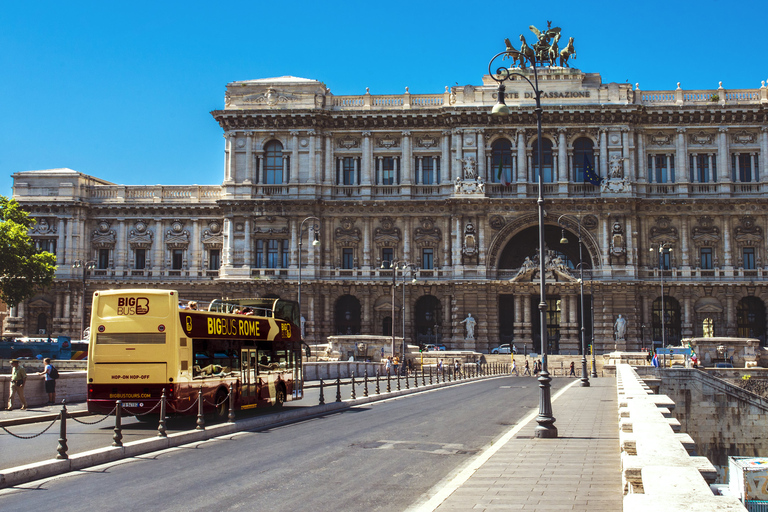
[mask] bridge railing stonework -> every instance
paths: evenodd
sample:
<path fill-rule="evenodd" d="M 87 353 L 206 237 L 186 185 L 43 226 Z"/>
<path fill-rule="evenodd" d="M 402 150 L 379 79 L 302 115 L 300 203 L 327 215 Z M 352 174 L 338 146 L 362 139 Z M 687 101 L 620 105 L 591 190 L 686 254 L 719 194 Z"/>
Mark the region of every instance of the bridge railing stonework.
<path fill-rule="evenodd" d="M 736 497 L 728 496 L 715 496 L 709 486 L 717 479 L 717 470 L 706 457 L 691 455 L 696 448 L 689 434 L 679 433 L 680 423 L 670 415 L 676 404 L 667 396 L 654 394 L 629 364 L 618 364 L 616 368 L 619 405 L 619 417 L 623 485 L 625 494 L 623 512 L 655 510 L 678 511 L 705 510 L 709 511 L 732 510 L 747 510 Z"/>

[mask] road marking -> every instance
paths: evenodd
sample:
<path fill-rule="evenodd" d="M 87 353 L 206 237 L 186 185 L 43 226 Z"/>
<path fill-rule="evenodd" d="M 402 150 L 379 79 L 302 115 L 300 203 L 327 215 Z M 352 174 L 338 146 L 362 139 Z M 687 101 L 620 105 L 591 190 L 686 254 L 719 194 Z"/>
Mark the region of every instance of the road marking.
<path fill-rule="evenodd" d="M 425 503 L 416 505 L 405 512 L 433 512 L 453 493 L 462 485 L 485 463 L 500 449 L 531 421 L 538 415 L 538 409 L 535 409 L 520 422 L 502 436 L 498 441 L 494 443 L 472 460 L 455 476 Z M 555 401 L 571 387 L 576 384 L 580 380 L 575 380 L 559 391 L 552 397 L 551 402 Z"/>

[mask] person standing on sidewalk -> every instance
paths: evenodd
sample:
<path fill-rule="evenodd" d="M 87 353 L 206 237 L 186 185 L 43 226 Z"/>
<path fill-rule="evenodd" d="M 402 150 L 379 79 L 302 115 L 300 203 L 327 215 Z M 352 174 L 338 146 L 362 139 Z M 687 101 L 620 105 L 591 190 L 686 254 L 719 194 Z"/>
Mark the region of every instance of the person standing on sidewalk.
<path fill-rule="evenodd" d="M 18 360 L 15 359 L 11 361 L 12 370 L 10 394 L 7 409 L 9 411 L 13 409 L 13 400 L 15 396 L 18 396 L 21 403 L 21 410 L 27 410 L 27 405 L 24 394 L 24 387 L 27 377 L 26 370 L 22 367 L 20 365 Z"/>
<path fill-rule="evenodd" d="M 50 358 L 45 358 L 44 361 L 45 366 L 43 371 L 38 373 L 38 375 L 45 375 L 45 390 L 48 395 L 48 404 L 55 404 L 55 386 L 56 382 L 54 377 L 52 376 L 53 368 Z"/>
<path fill-rule="evenodd" d="M 517 376 L 519 376 L 519 374 L 516 363 L 515 359 L 513 357 L 512 362 L 512 373 L 513 373 Z"/>
<path fill-rule="evenodd" d="M 570 364 L 570 369 L 569 376 L 575 377 L 576 376 L 575 371 L 575 365 L 573 361 Z"/>
<path fill-rule="evenodd" d="M 525 362 L 523 376 L 527 375 L 530 376 L 531 376 L 530 367 L 528 359 L 526 359 Z"/>

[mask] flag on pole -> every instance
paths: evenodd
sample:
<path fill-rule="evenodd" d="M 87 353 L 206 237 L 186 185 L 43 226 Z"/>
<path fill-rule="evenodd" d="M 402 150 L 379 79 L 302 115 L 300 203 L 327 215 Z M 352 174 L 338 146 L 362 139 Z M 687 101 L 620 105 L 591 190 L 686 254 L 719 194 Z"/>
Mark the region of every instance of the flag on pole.
<path fill-rule="evenodd" d="M 584 181 L 589 183 L 595 186 L 599 186 L 602 182 L 603 178 L 597 175 L 586 154 L 585 153 L 583 161 L 584 177 Z"/>
<path fill-rule="evenodd" d="M 497 174 L 497 180 L 501 183 L 502 183 L 506 186 L 510 186 L 510 182 L 506 180 L 506 177 L 503 171 L 503 158 L 501 157 L 500 156 Z"/>
<path fill-rule="evenodd" d="M 657 368 L 659 367 L 658 354 L 654 353 L 654 355 L 652 361 L 652 366 Z"/>

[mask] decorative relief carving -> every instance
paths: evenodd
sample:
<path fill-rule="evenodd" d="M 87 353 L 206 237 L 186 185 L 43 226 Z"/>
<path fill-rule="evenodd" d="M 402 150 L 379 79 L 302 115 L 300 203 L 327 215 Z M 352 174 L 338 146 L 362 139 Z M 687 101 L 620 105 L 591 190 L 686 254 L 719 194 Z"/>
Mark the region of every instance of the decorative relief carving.
<path fill-rule="evenodd" d="M 171 229 L 165 231 L 165 242 L 168 249 L 186 249 L 189 244 L 189 238 L 190 236 L 189 231 L 184 229 L 183 224 L 181 220 L 174 220 L 171 225 Z"/>
<path fill-rule="evenodd" d="M 91 239 L 91 246 L 97 249 L 109 249 L 114 247 L 116 242 L 116 231 L 110 228 L 110 221 L 103 220 L 98 223 L 97 228 L 92 234 Z"/>
<path fill-rule="evenodd" d="M 582 225 L 585 229 L 592 230 L 596 229 L 599 224 L 597 217 L 593 214 L 589 214 L 584 217 L 582 221 Z"/>
<path fill-rule="evenodd" d="M 502 229 L 505 223 L 505 222 L 502 216 L 498 215 L 494 215 L 489 218 L 489 225 L 492 229 L 497 230 Z"/>
<path fill-rule="evenodd" d="M 666 134 L 660 131 L 658 133 L 649 135 L 649 141 L 651 145 L 663 146 L 666 145 L 671 145 L 672 141 L 672 137 L 671 134 Z"/>
<path fill-rule="evenodd" d="M 376 143 L 378 147 L 385 148 L 389 149 L 395 147 L 399 147 L 400 143 L 399 139 L 392 137 L 386 138 L 377 138 Z"/>
<path fill-rule="evenodd" d="M 691 238 L 695 247 L 714 247 L 721 241 L 720 231 L 718 227 L 714 225 L 713 219 L 707 215 L 699 218 L 698 224 L 691 230 Z"/>
<path fill-rule="evenodd" d="M 433 137 L 416 137 L 416 146 L 424 148 L 430 148 L 437 147 L 439 142 L 437 138 Z"/>
<path fill-rule="evenodd" d="M 415 233 L 414 240 L 417 246 L 421 248 L 426 247 L 437 247 L 441 239 L 441 230 L 434 225 L 434 219 L 427 217 L 421 219 L 421 226 L 415 229 Z"/>
<path fill-rule="evenodd" d="M 129 230 L 128 241 L 129 246 L 133 249 L 148 249 L 152 246 L 153 238 L 153 233 L 150 229 L 149 231 L 147 222 L 140 220 L 135 222 L 134 227 Z"/>
<path fill-rule="evenodd" d="M 201 241 L 206 249 L 221 249 L 223 246 L 223 235 L 221 231 L 221 223 L 217 220 L 211 220 L 208 225 L 209 226 L 202 231 Z"/>
<path fill-rule="evenodd" d="M 348 135 L 344 137 L 337 139 L 337 147 L 344 149 L 349 149 L 356 148 L 360 147 L 360 139 Z"/>
<path fill-rule="evenodd" d="M 270 87 L 265 93 L 248 95 L 242 98 L 242 103 L 252 103 L 259 104 L 276 105 L 280 103 L 287 103 L 295 100 L 297 98 L 293 95 L 279 92 L 277 89 Z"/>
<path fill-rule="evenodd" d="M 37 218 L 35 226 L 30 230 L 30 234 L 47 235 L 53 235 L 57 233 L 57 229 L 52 225 L 54 224 L 49 224 L 48 220 L 44 218 Z"/>
<path fill-rule="evenodd" d="M 701 131 L 696 134 L 690 134 L 688 138 L 689 144 L 708 145 L 713 144 L 714 140 L 714 133 L 709 133 Z"/>
<path fill-rule="evenodd" d="M 375 228 L 373 239 L 378 248 L 385 247 L 396 247 L 399 243 L 401 239 L 401 232 L 399 228 L 395 227 L 393 219 L 389 217 L 385 217 L 381 219 L 381 227 Z"/>
<path fill-rule="evenodd" d="M 756 134 L 742 130 L 741 132 L 732 134 L 731 137 L 731 142 L 735 144 L 743 144 L 743 145 L 755 143 L 756 139 Z"/>
<path fill-rule="evenodd" d="M 757 247 L 763 242 L 763 232 L 762 228 L 756 225 L 753 217 L 742 217 L 739 224 L 734 230 L 734 239 L 738 247 L 753 246 Z"/>
<path fill-rule="evenodd" d="M 673 244 L 678 241 L 678 229 L 671 225 L 671 220 L 667 217 L 659 217 L 656 221 L 656 226 L 651 227 L 650 232 L 650 238 L 651 244 L 662 244 L 666 243 Z"/>

